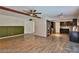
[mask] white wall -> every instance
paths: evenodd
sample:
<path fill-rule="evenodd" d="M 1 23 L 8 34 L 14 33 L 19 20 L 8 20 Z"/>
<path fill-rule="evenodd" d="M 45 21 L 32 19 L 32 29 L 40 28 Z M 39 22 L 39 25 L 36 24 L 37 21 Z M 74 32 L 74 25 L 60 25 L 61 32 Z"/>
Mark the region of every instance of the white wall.
<path fill-rule="evenodd" d="M 79 20 L 77 23 L 78 27 L 79 25 Z"/>
<path fill-rule="evenodd" d="M 28 19 L 29 20 L 25 20 L 25 26 L 24 30 L 25 34 L 31 33 L 35 35 L 46 37 L 47 35 L 47 28 L 46 24 L 47 26 L 46 21 L 47 20 L 41 19 L 30 17 L 26 19 Z M 34 20 L 33 21 L 29 21 L 30 18 Z"/>
<path fill-rule="evenodd" d="M 29 21 L 29 19 L 33 19 L 33 17 L 28 16 L 24 21 L 24 34 L 30 34 L 28 33 L 33 34 L 35 31 L 35 22 L 33 21 Z"/>
<path fill-rule="evenodd" d="M 3 15 L 0 14 L 0 26 L 24 26 L 24 32 L 25 34 L 30 33 L 35 33 L 33 34 L 41 36 L 46 37 L 47 33 L 47 27 L 46 24 L 47 26 L 46 21 L 47 20 L 35 18 L 32 17 L 27 17 L 26 15 L 26 18 L 16 17 Z M 32 18 L 33 19 L 33 23 L 28 21 L 30 20 L 29 19 Z"/>
<path fill-rule="evenodd" d="M 79 19 L 78 17 L 77 24 L 79 27 Z"/>
<path fill-rule="evenodd" d="M 46 20 L 42 19 L 35 19 L 35 35 L 37 35 L 45 37 L 47 36 L 47 27 Z"/>
<path fill-rule="evenodd" d="M 56 33 L 60 33 L 60 22 L 55 22 L 55 29 Z"/>
<path fill-rule="evenodd" d="M 24 20 L 26 20 L 18 17 L 9 16 L 3 15 L 2 15 L 0 13 L 0 26 L 24 26 Z"/>
<path fill-rule="evenodd" d="M 32 35 L 35 31 L 35 22 L 33 21 L 26 21 L 24 27 L 24 32 L 25 34 L 32 33 Z"/>

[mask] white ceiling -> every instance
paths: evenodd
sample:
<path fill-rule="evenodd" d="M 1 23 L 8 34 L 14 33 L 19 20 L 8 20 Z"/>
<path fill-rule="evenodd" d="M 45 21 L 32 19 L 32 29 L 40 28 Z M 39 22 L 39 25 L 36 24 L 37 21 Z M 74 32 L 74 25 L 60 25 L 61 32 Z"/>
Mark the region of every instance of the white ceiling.
<path fill-rule="evenodd" d="M 68 16 L 74 14 L 75 11 L 76 13 L 76 11 L 79 7 L 77 6 L 6 6 L 6 7 L 20 11 L 27 10 L 28 11 L 32 9 L 36 9 L 37 11 L 42 13 L 42 14 L 38 16 L 45 17 L 50 17 L 51 18 L 60 14 L 61 13 L 63 13 L 64 16 Z"/>
<path fill-rule="evenodd" d="M 2 15 L 14 17 L 22 18 L 26 18 L 27 16 L 26 15 L 22 15 L 17 13 L 12 12 L 0 9 L 0 15 Z"/>
<path fill-rule="evenodd" d="M 64 18 L 66 16 L 70 16 L 74 14 L 75 12 L 78 13 L 78 12 L 77 8 L 78 10 L 79 8 L 78 6 L 6 6 L 6 7 L 20 11 L 27 10 L 28 11 L 32 9 L 36 9 L 37 11 L 42 13 L 42 14 L 38 16 L 50 18 L 52 19 L 54 16 L 60 15 L 58 14 L 63 13 Z M 19 14 L 7 11 L 0 9 L 0 14 L 4 15 L 17 17 L 26 18 L 26 16 L 24 15 Z"/>

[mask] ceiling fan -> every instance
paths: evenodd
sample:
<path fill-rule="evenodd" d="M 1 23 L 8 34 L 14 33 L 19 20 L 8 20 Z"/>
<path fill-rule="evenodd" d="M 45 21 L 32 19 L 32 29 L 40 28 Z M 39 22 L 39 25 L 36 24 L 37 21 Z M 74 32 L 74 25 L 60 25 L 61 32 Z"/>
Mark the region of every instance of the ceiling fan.
<path fill-rule="evenodd" d="M 37 12 L 37 10 L 32 10 L 26 11 L 28 10 L 23 10 L 24 13 L 26 13 L 31 16 L 35 17 L 39 17 L 38 14 L 43 14 L 41 12 Z"/>

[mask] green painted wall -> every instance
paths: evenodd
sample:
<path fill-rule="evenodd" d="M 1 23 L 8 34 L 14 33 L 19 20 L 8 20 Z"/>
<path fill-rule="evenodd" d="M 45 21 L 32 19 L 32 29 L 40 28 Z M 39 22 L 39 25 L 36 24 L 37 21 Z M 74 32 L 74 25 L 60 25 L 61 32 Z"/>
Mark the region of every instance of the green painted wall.
<path fill-rule="evenodd" d="M 0 37 L 10 36 L 19 34 L 23 34 L 24 32 L 24 26 L 0 26 Z"/>

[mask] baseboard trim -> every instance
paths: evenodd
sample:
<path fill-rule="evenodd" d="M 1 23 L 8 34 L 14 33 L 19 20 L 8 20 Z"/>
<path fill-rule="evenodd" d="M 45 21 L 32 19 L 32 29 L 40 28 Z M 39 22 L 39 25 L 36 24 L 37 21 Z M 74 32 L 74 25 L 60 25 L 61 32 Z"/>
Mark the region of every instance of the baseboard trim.
<path fill-rule="evenodd" d="M 27 35 L 25 34 L 19 34 L 17 35 L 10 36 L 2 37 L 0 39 L 2 39 L 14 37 L 22 36 L 23 35 Z M 42 37 L 46 37 L 47 36 L 38 35 L 31 33 L 31 35 L 34 35 Z M 30 33 L 29 32 L 29 34 L 30 34 Z"/>
<path fill-rule="evenodd" d="M 0 39 L 10 38 L 13 37 L 16 37 L 24 35 L 25 34 L 20 34 L 11 36 L 1 37 Z"/>

